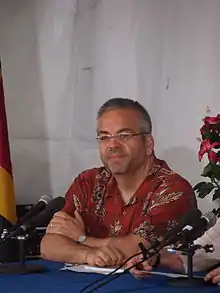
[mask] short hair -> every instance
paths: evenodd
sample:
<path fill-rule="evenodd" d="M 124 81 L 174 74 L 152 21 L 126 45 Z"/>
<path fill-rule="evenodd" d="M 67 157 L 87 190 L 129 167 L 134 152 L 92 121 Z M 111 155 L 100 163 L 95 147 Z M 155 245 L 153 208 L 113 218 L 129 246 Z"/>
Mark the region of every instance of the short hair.
<path fill-rule="evenodd" d="M 152 123 L 151 118 L 147 110 L 137 101 L 132 100 L 132 99 L 120 97 L 115 97 L 106 101 L 99 109 L 97 115 L 97 119 L 98 119 L 106 112 L 110 110 L 117 109 L 131 109 L 139 113 L 141 117 L 141 131 L 146 132 L 150 134 L 152 131 Z"/>

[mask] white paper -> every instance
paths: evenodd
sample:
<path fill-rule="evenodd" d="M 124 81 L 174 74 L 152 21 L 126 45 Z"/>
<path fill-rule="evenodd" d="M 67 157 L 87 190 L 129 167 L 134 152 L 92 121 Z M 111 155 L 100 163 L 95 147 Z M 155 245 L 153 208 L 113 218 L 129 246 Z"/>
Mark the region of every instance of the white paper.
<path fill-rule="evenodd" d="M 116 269 L 116 267 L 100 267 L 85 265 L 72 264 L 66 263 L 65 266 L 60 270 L 66 270 L 76 272 L 91 273 L 102 274 L 106 275 L 110 273 Z M 171 273 L 155 271 L 148 271 L 148 274 L 153 275 L 158 275 L 165 276 L 169 277 L 174 278 L 182 277 L 187 278 L 187 274 Z M 114 274 L 121 273 L 125 272 L 123 268 L 121 268 L 114 273 Z M 196 276 L 196 278 L 204 278 L 201 276 Z M 144 271 L 145 273 L 147 272 L 145 271 Z"/>
<path fill-rule="evenodd" d="M 154 271 L 149 271 L 148 273 L 152 275 L 161 275 L 174 278 L 178 278 L 181 277 L 185 278 L 189 277 L 185 274 L 171 273 L 162 272 Z M 196 278 L 204 278 L 201 276 L 196 276 Z"/>
<path fill-rule="evenodd" d="M 106 275 L 110 273 L 116 269 L 116 267 L 100 267 L 85 265 L 70 264 L 66 263 L 65 266 L 60 270 L 66 270 L 70 271 L 77 272 L 91 273 L 102 274 Z M 124 271 L 124 269 L 120 268 L 122 269 L 116 270 L 118 271 L 113 274 L 118 273 L 123 273 Z"/>

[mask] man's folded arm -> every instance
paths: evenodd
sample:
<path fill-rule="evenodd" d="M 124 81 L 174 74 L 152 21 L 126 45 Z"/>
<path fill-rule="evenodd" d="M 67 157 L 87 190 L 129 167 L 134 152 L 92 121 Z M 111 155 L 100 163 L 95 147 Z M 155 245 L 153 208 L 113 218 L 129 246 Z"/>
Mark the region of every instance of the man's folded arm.
<path fill-rule="evenodd" d="M 47 259 L 59 262 L 80 263 L 85 263 L 86 261 L 86 256 L 90 248 L 87 247 L 79 244 L 73 241 L 68 237 L 62 235 L 54 234 L 46 234 L 43 238 L 41 242 L 41 254 L 44 259 Z"/>
<path fill-rule="evenodd" d="M 84 243 L 86 245 L 89 247 L 99 247 L 104 245 L 108 245 L 113 246 L 123 253 L 126 258 L 128 258 L 139 251 L 140 250 L 138 245 L 141 241 L 146 247 L 149 245 L 148 241 L 138 235 L 132 234 L 125 236 L 119 236 L 104 238 L 102 238 L 88 237 Z"/>

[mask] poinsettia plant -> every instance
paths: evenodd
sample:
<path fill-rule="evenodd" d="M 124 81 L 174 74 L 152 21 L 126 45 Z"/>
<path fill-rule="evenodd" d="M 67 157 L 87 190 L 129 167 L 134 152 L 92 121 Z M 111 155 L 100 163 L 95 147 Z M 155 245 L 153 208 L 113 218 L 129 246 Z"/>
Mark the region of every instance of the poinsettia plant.
<path fill-rule="evenodd" d="M 218 114 L 214 117 L 206 117 L 203 119 L 204 123 L 200 130 L 201 136 L 201 142 L 198 158 L 200 162 L 206 154 L 208 158 L 208 164 L 205 166 L 201 175 L 209 180 L 198 183 L 195 185 L 194 190 L 198 193 L 198 197 L 203 198 L 212 192 L 212 197 L 213 201 L 220 197 L 220 114 Z"/>

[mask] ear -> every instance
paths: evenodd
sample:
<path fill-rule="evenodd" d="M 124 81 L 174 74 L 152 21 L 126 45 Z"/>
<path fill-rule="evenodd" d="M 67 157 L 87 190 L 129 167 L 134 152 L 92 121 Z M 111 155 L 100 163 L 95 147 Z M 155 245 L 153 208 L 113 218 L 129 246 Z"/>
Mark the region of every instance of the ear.
<path fill-rule="evenodd" d="M 145 139 L 146 147 L 146 152 L 147 156 L 152 156 L 150 155 L 154 154 L 154 139 L 152 135 L 150 134 L 151 135 L 147 135 Z"/>

